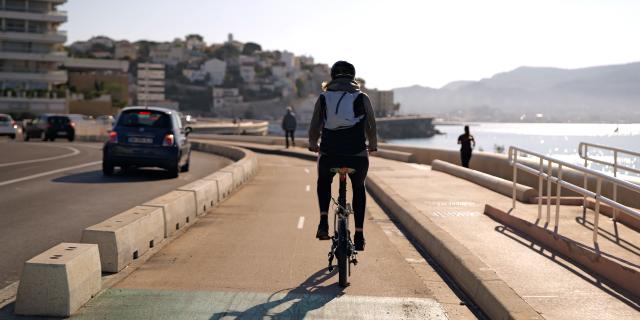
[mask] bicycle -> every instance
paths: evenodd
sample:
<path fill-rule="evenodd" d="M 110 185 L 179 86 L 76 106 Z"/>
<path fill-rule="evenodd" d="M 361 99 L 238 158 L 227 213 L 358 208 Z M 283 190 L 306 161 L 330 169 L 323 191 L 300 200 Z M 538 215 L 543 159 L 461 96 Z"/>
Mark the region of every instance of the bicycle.
<path fill-rule="evenodd" d="M 329 259 L 329 272 L 333 272 L 333 259 L 336 258 L 338 262 L 339 285 L 343 287 L 349 286 L 348 280 L 351 270 L 351 264 L 357 265 L 357 253 L 350 236 L 349 225 L 349 217 L 353 212 L 351 205 L 346 202 L 346 180 L 348 174 L 355 172 L 355 169 L 343 167 L 341 168 L 332 168 L 331 172 L 339 174 L 340 181 L 339 186 L 339 193 L 337 202 L 332 196 L 331 198 L 336 207 L 334 218 L 334 235 L 331 239 L 332 243 L 330 251 L 328 255 Z"/>

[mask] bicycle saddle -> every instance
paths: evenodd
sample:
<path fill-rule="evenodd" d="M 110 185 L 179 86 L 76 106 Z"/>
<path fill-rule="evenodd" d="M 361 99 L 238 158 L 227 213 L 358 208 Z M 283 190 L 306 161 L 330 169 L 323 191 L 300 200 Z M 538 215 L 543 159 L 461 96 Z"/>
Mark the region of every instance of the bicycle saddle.
<path fill-rule="evenodd" d="M 341 168 L 332 168 L 329 170 L 333 173 L 346 174 L 350 174 L 355 172 L 356 170 L 352 168 L 343 167 Z"/>

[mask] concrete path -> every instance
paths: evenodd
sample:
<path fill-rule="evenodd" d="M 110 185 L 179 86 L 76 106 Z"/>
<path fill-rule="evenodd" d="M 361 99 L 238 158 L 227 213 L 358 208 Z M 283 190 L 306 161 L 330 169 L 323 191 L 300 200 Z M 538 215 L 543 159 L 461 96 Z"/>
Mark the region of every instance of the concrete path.
<path fill-rule="evenodd" d="M 546 319 L 638 319 L 640 314 L 638 306 L 572 264 L 533 244 L 483 214 L 484 204 L 489 204 L 506 211 L 511 207 L 511 199 L 465 180 L 432 170 L 429 166 L 403 163 L 381 159 L 374 159 L 372 174 L 384 179 L 385 183 L 429 218 L 459 241 L 488 265 L 529 304 Z M 619 227 L 627 242 L 619 245 L 604 239 L 611 236 L 605 234 L 600 242 L 602 250 L 626 260 L 635 265 L 639 264 L 637 250 L 637 233 Z M 560 227 L 560 232 L 588 243 L 591 234 L 589 228 L 576 222 L 577 217 L 582 217 L 582 211 L 577 207 L 562 207 Z M 514 215 L 533 221 L 537 215 L 537 206 L 519 204 Z M 612 231 L 611 223 L 601 218 L 602 228 Z"/>
<path fill-rule="evenodd" d="M 331 319 L 470 319 L 475 317 L 373 201 L 369 199 L 365 232 L 367 243 L 366 251 L 358 255 L 360 263 L 352 269 L 351 286 L 344 289 L 338 286 L 336 272 L 327 273 L 327 253 L 331 243 L 314 239 L 318 218 L 315 190 L 315 162 L 286 157 L 260 154 L 258 175 L 226 201 L 212 210 L 181 236 L 165 247 L 131 275 L 89 303 L 74 319 L 255 319 L 264 317 L 278 319 L 302 318 Z"/>

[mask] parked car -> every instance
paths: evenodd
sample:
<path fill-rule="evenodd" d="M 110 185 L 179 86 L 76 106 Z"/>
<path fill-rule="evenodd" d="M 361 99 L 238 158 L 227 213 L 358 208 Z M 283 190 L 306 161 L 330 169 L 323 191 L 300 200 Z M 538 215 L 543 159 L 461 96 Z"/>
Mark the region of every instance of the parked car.
<path fill-rule="evenodd" d="M 48 140 L 53 141 L 58 137 L 66 137 L 69 141 L 73 141 L 75 138 L 75 124 L 67 115 L 47 114 L 42 114 L 26 125 L 23 132 L 24 140 L 28 141 L 32 138 L 42 138 L 44 142 Z"/>
<path fill-rule="evenodd" d="M 189 170 L 191 147 L 188 136 L 192 128 L 184 126 L 179 112 L 169 109 L 157 107 L 128 107 L 121 111 L 113 128 L 109 133 L 109 139 L 105 144 L 103 150 L 103 174 L 108 176 L 114 174 L 114 167 L 118 166 L 122 169 L 129 167 L 158 167 L 168 170 L 171 177 L 177 177 L 180 172 L 185 172 Z"/>
<path fill-rule="evenodd" d="M 13 120 L 11 116 L 6 114 L 0 114 L 0 136 L 9 136 L 11 139 L 15 139 L 17 131 L 17 123 Z"/>

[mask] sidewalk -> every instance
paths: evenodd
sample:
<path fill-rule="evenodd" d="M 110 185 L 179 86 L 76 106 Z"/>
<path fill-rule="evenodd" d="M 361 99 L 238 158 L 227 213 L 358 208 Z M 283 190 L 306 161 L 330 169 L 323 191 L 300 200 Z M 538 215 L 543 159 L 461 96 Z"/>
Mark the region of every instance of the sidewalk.
<path fill-rule="evenodd" d="M 74 319 L 248 319 L 267 317 L 275 318 L 360 319 L 469 319 L 474 317 L 437 274 L 415 250 L 370 198 L 368 202 L 366 230 L 367 244 L 366 251 L 358 255 L 359 264 L 352 268 L 351 286 L 344 289 L 338 286 L 336 272 L 326 272 L 329 242 L 314 239 L 318 219 L 315 191 L 315 163 L 288 157 L 260 154 L 259 158 L 260 168 L 256 177 L 228 199 L 203 217 L 181 236 L 165 247 L 131 275 L 87 304 Z"/>
<path fill-rule="evenodd" d="M 511 207 L 511 199 L 470 182 L 447 174 L 431 170 L 429 166 L 404 163 L 376 158 L 372 161 L 373 167 L 371 174 L 383 179 L 385 184 L 451 235 L 489 266 L 530 305 L 544 317 L 550 319 L 637 319 L 640 315 L 638 307 L 572 264 L 533 244 L 483 214 L 485 203 L 506 211 Z M 628 241 L 619 245 L 605 239 L 611 237 L 605 234 L 600 239 L 601 250 L 624 260 L 636 268 L 640 263 L 637 247 L 631 243 L 638 243 L 638 234 L 618 224 L 620 236 Z M 561 210 L 560 232 L 586 244 L 591 240 L 591 230 L 575 220 L 581 221 L 583 211 L 578 207 L 563 206 Z M 532 221 L 537 217 L 537 206 L 519 203 L 514 215 Z M 611 222 L 601 217 L 601 229 L 613 230 Z M 542 216 L 547 217 L 545 207 Z"/>

